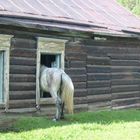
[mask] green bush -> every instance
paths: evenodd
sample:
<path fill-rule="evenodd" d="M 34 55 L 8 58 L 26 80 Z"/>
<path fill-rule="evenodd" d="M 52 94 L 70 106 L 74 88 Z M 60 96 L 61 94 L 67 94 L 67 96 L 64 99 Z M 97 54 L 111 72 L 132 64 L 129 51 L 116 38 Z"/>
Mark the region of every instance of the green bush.
<path fill-rule="evenodd" d="M 138 15 L 140 16 L 140 0 L 118 0 L 119 4 L 120 3 L 125 7 L 130 10 L 133 14 Z"/>

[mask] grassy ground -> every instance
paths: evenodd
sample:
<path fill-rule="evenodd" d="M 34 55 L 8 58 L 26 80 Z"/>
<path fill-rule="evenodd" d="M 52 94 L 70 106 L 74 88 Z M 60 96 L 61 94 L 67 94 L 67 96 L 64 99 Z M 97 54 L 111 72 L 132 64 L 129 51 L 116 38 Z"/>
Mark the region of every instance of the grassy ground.
<path fill-rule="evenodd" d="M 88 113 L 84 113 L 76 114 L 72 116 L 67 116 L 65 120 L 58 122 L 54 122 L 50 120 L 45 117 L 21 117 L 16 120 L 12 119 L 13 124 L 8 129 L 2 130 L 0 132 L 0 140 L 124 140 L 140 140 L 140 110 L 129 110 L 125 111 L 110 111 L 106 112 L 104 111 L 100 112 Z M 6 118 L 7 121 L 10 118 Z"/>

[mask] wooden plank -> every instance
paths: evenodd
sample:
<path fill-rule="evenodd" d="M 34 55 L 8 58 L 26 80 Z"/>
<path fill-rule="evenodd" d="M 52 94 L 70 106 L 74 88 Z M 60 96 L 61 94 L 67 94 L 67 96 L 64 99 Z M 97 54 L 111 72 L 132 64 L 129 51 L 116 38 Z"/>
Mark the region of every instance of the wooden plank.
<path fill-rule="evenodd" d="M 32 74 L 10 74 L 10 82 L 34 82 L 35 84 L 36 80 L 36 76 Z"/>
<path fill-rule="evenodd" d="M 132 80 L 136 78 L 138 78 L 136 79 L 140 78 L 140 73 L 136 72 L 120 72 L 116 73 L 112 73 L 111 75 L 112 79 L 123 79 Z"/>
<path fill-rule="evenodd" d="M 111 101 L 111 94 L 109 94 L 111 93 L 107 94 L 93 95 L 87 96 L 88 103 L 102 102 L 107 101 Z"/>
<path fill-rule="evenodd" d="M 106 101 L 104 102 L 100 102 L 90 103 L 88 106 L 89 111 L 96 111 L 99 110 L 97 111 L 102 110 L 110 110 L 111 108 L 111 102 L 110 101 Z"/>
<path fill-rule="evenodd" d="M 111 81 L 107 80 L 103 81 L 99 81 L 95 80 L 97 81 L 87 81 L 87 88 L 95 88 L 106 87 L 110 87 L 111 85 Z"/>
<path fill-rule="evenodd" d="M 35 91 L 11 91 L 10 90 L 9 95 L 10 100 L 14 100 L 27 99 L 35 99 L 36 98 L 36 94 Z"/>
<path fill-rule="evenodd" d="M 139 72 L 140 70 L 139 64 L 138 66 L 111 66 L 112 73 L 123 72 L 127 72 L 125 73 L 132 72 Z"/>
<path fill-rule="evenodd" d="M 12 91 L 31 91 L 35 90 L 36 86 L 36 84 L 34 83 L 29 82 L 27 83 L 28 82 L 25 83 L 13 82 L 9 84 L 9 90 Z"/>
<path fill-rule="evenodd" d="M 86 61 L 70 61 L 70 67 L 73 68 L 85 68 L 86 66 Z"/>
<path fill-rule="evenodd" d="M 86 68 L 67 68 L 65 69 L 66 73 L 67 73 L 71 75 L 81 75 L 86 74 Z"/>
<path fill-rule="evenodd" d="M 9 103 L 9 108 L 11 109 L 12 108 L 16 108 L 14 109 L 19 108 L 29 108 L 36 107 L 35 100 L 36 99 L 27 99 L 29 100 L 25 99 L 27 100 L 10 100 Z"/>
<path fill-rule="evenodd" d="M 140 61 L 138 60 L 111 60 L 111 65 L 114 66 L 139 66 L 140 65 Z"/>
<path fill-rule="evenodd" d="M 120 109 L 118 110 L 122 109 L 126 109 L 135 108 L 135 109 L 140 107 L 140 104 L 136 103 L 127 105 L 120 106 L 116 106 L 112 107 L 112 109 L 116 110 Z"/>
<path fill-rule="evenodd" d="M 74 100 L 74 105 L 81 104 L 87 104 L 88 100 L 87 102 L 87 97 L 75 97 Z"/>
<path fill-rule="evenodd" d="M 11 65 L 10 68 L 10 74 L 36 74 L 36 67 L 34 66 L 25 66 L 15 65 Z"/>
<path fill-rule="evenodd" d="M 87 78 L 87 76 L 85 75 L 70 75 L 70 77 L 71 77 L 73 82 L 86 82 Z"/>
<path fill-rule="evenodd" d="M 78 105 L 74 105 L 74 112 L 83 112 L 88 111 L 88 104 L 76 104 Z"/>
<path fill-rule="evenodd" d="M 35 107 L 33 108 L 22 108 L 18 109 L 20 108 L 16 109 L 8 109 L 6 113 L 20 114 L 23 115 L 24 112 L 24 114 L 27 113 L 35 113 L 37 110 Z"/>
<path fill-rule="evenodd" d="M 98 80 L 96 81 L 101 80 L 110 80 L 111 78 L 111 74 L 109 73 L 88 73 L 87 76 L 87 80 L 90 81 L 95 81 Z"/>
<path fill-rule="evenodd" d="M 77 89 L 82 89 L 86 88 L 87 84 L 86 86 L 86 82 L 74 82 L 73 85 L 74 83 L 74 88 Z"/>
<path fill-rule="evenodd" d="M 129 92 L 122 92 L 116 93 L 112 93 L 112 99 L 120 99 L 127 98 L 140 97 L 140 91 L 131 91 Z"/>
<path fill-rule="evenodd" d="M 86 53 L 80 53 L 80 54 L 79 56 L 79 52 L 71 52 L 73 53 L 67 52 L 65 56 L 66 60 L 71 60 L 82 61 L 86 61 Z"/>
<path fill-rule="evenodd" d="M 110 73 L 111 71 L 111 67 L 110 66 L 100 65 L 87 65 L 87 73 Z"/>
<path fill-rule="evenodd" d="M 92 56 L 88 56 L 87 59 L 87 64 L 90 65 L 110 65 L 111 63 L 111 61 L 109 57 L 98 57 Z"/>
<path fill-rule="evenodd" d="M 120 86 L 113 86 L 111 87 L 111 91 L 112 93 L 125 92 L 135 91 L 139 91 L 140 88 L 139 85 L 128 85 L 130 86 L 126 85 L 122 85 Z"/>
<path fill-rule="evenodd" d="M 31 66 L 36 66 L 36 59 L 32 58 L 20 57 L 11 57 L 10 60 L 10 65 L 18 65 Z"/>
<path fill-rule="evenodd" d="M 102 94 L 109 94 L 111 89 L 109 88 L 111 87 L 108 87 L 104 88 L 88 88 L 88 92 L 87 90 L 88 94 L 86 95 L 96 95 L 99 94 L 97 95 Z"/>
<path fill-rule="evenodd" d="M 132 104 L 138 103 L 140 99 L 140 97 L 135 97 L 133 98 L 128 98 L 120 99 L 112 100 L 112 105 L 113 107 L 122 106 L 127 105 L 125 106 Z"/>
<path fill-rule="evenodd" d="M 132 78 L 129 80 L 125 78 L 126 79 L 113 79 L 111 80 L 111 84 L 112 86 L 123 85 L 139 85 L 140 83 L 140 79 L 132 79 Z"/>
<path fill-rule="evenodd" d="M 74 94 L 75 97 L 82 97 L 87 96 L 87 89 L 75 89 Z"/>
<path fill-rule="evenodd" d="M 110 59 L 117 60 L 140 60 L 140 55 L 135 53 L 136 54 L 127 54 L 129 53 L 125 54 L 121 55 L 123 54 L 118 54 L 114 53 L 116 54 L 107 54 L 112 58 Z"/>
<path fill-rule="evenodd" d="M 21 37 L 23 38 L 19 37 L 13 37 L 11 43 L 12 41 L 11 46 L 11 47 L 18 48 L 23 48 L 23 49 L 25 48 L 30 49 L 28 48 L 33 49 L 37 48 L 36 38 L 28 38 L 30 37 L 27 38 L 23 37 L 25 38 Z"/>
<path fill-rule="evenodd" d="M 36 58 L 36 49 L 22 49 L 18 48 L 14 49 L 15 48 L 11 49 L 10 56 L 13 57 L 21 57 L 32 58 Z"/>

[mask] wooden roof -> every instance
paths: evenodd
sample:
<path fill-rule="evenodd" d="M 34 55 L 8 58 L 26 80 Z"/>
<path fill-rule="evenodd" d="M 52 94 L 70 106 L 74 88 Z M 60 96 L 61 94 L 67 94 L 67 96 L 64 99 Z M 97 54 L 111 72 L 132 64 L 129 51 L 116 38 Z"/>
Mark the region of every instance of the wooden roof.
<path fill-rule="evenodd" d="M 23 23 L 24 21 L 24 27 L 27 22 L 27 24 L 31 23 L 31 20 L 34 20 L 33 24 L 41 25 L 51 27 L 56 27 L 60 28 L 67 29 L 89 32 L 106 33 L 117 34 L 124 35 L 130 33 L 140 34 L 140 19 L 132 14 L 116 2 L 116 0 L 0 0 L 0 18 L 4 18 L 7 17 L 12 20 L 12 23 L 16 22 L 19 18 L 18 23 Z"/>

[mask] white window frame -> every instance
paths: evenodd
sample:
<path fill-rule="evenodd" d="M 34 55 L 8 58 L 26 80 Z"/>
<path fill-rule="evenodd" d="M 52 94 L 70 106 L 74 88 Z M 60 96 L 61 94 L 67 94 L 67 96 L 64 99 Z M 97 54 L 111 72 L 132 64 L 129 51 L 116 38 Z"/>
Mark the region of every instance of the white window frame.
<path fill-rule="evenodd" d="M 46 104 L 52 100 L 51 98 L 41 98 L 40 95 L 40 85 L 39 81 L 40 73 L 40 68 L 41 54 L 60 55 L 61 59 L 60 66 L 61 64 L 61 69 L 64 69 L 64 65 L 65 51 L 65 44 L 67 40 L 63 40 L 57 39 L 47 38 L 39 37 L 38 40 L 37 56 L 37 60 L 36 73 L 36 104 L 38 108 L 40 105 L 41 104 Z"/>
<path fill-rule="evenodd" d="M 1 50 L 4 54 L 4 82 L 3 80 L 4 86 L 4 90 L 3 88 L 4 92 L 3 90 L 4 98 L 4 102 L 0 104 L 0 107 L 5 107 L 5 111 L 7 111 L 9 107 L 9 62 L 10 48 L 11 40 L 12 36 L 8 35 L 6 35 L 0 34 L 0 43 L 1 41 L 0 48 L 0 52 Z"/>

